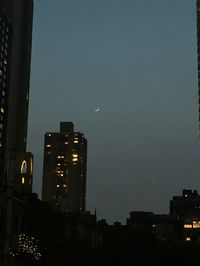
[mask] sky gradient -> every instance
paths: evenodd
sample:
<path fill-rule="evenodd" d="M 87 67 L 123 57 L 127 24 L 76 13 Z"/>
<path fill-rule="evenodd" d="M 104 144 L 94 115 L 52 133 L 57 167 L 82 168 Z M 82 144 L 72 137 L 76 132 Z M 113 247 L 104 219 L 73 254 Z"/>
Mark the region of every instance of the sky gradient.
<path fill-rule="evenodd" d="M 98 219 L 105 218 L 110 222 L 118 220 L 124 223 L 130 211 L 137 210 L 153 211 L 157 213 L 167 213 L 169 209 L 169 201 L 173 195 L 179 195 L 184 188 L 188 188 L 200 190 L 200 145 L 198 125 L 196 26 L 195 1 L 181 0 L 166 1 L 162 0 L 61 0 L 35 0 L 33 40 L 28 139 L 28 148 L 34 155 L 34 192 L 41 193 L 44 133 L 50 131 L 59 131 L 59 121 L 74 121 L 75 130 L 84 133 L 88 141 L 87 209 L 93 211 L 96 207 Z M 100 112 L 93 112 L 96 107 L 100 108 Z"/>

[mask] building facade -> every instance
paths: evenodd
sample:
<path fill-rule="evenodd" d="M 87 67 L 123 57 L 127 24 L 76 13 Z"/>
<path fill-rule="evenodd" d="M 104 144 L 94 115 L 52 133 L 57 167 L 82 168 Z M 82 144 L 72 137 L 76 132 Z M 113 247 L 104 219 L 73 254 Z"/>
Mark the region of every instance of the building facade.
<path fill-rule="evenodd" d="M 9 88 L 10 68 L 11 49 L 12 37 L 12 27 L 10 22 L 8 18 L 3 14 L 1 10 L 0 11 L 0 186 L 2 186 L 5 182 L 5 160 L 6 144 L 8 111 Z"/>
<path fill-rule="evenodd" d="M 8 265 L 8 257 L 10 245 L 12 241 L 15 237 L 12 233 L 12 229 L 16 223 L 15 214 L 16 210 L 14 198 L 19 202 L 19 198 L 15 198 L 20 194 L 29 194 L 32 190 L 32 168 L 33 158 L 32 154 L 26 152 L 27 127 L 28 121 L 29 88 L 30 74 L 31 51 L 32 35 L 33 5 L 33 0 L 0 0 L 0 264 Z"/>
<path fill-rule="evenodd" d="M 200 243 L 200 196 L 196 190 L 192 190 L 184 189 L 181 196 L 174 196 L 172 200 L 170 202 L 170 212 L 171 216 L 175 218 L 178 226 L 179 228 L 180 233 L 186 241 L 195 241 Z"/>
<path fill-rule="evenodd" d="M 83 134 L 78 132 L 74 132 L 74 126 L 72 122 L 60 122 L 60 133 L 49 132 L 45 134 L 44 149 L 43 176 L 42 199 L 58 207 L 62 212 L 70 212 L 74 211 L 82 213 L 85 213 L 86 197 L 86 180 L 87 158 L 87 141 Z"/>
<path fill-rule="evenodd" d="M 2 149 L 0 155 L 1 173 L 0 184 L 6 185 L 5 182 L 9 183 L 11 180 L 6 180 L 5 176 L 13 181 L 15 176 L 16 162 L 21 154 L 26 152 L 27 131 L 28 117 L 29 89 L 31 53 L 32 33 L 33 7 L 33 0 L 0 0 L 0 9 L 5 19 L 1 20 L 0 38 L 1 52 L 0 54 L 1 58 L 0 65 L 1 87 L 0 89 L 1 93 L 1 115 L 0 132 Z"/>

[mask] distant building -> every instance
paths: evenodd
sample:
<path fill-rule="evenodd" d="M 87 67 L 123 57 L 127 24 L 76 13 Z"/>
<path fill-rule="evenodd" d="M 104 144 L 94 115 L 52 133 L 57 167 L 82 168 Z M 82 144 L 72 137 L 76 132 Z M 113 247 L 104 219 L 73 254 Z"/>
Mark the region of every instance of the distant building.
<path fill-rule="evenodd" d="M 43 172 L 43 176 L 42 199 L 58 207 L 62 212 L 70 212 L 74 211 L 82 213 L 85 213 L 86 197 L 86 179 L 87 157 L 87 141 L 83 134 L 78 132 L 74 132 L 74 126 L 72 122 L 60 122 L 60 133 L 52 132 L 45 133 L 44 153 Z"/>
<path fill-rule="evenodd" d="M 181 196 L 173 196 L 173 198 L 170 202 L 170 214 L 178 220 L 183 220 L 186 218 L 191 218 L 195 217 L 196 218 L 200 218 L 200 196 L 197 191 L 198 190 L 190 190 L 184 189 Z"/>
<path fill-rule="evenodd" d="M 179 225 L 179 227 L 183 236 L 186 241 L 192 241 L 192 240 L 200 242 L 200 196 L 197 191 L 198 190 L 190 190 L 184 189 L 182 192 L 182 196 L 174 196 L 172 200 L 170 202 L 170 213 L 176 220 Z"/>
<path fill-rule="evenodd" d="M 167 214 L 154 214 L 153 212 L 137 211 L 133 211 L 131 212 L 130 213 L 130 218 L 127 219 L 127 226 L 133 226 L 140 227 L 149 231 L 152 232 L 157 240 L 168 240 L 173 238 L 174 236 L 174 221 L 173 217 Z"/>

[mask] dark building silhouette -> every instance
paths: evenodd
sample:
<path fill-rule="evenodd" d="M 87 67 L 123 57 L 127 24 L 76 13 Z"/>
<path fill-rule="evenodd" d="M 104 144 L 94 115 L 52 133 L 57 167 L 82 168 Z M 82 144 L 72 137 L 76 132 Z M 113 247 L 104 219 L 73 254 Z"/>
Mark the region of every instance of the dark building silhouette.
<path fill-rule="evenodd" d="M 32 190 L 32 170 L 33 158 L 32 154 L 26 152 L 27 127 L 28 119 L 29 87 L 31 54 L 32 30 L 33 8 L 33 0 L 0 0 L 0 264 L 4 264 L 9 265 L 6 261 L 8 257 L 10 244 L 15 237 L 12 233 L 12 229 L 17 223 L 15 215 L 19 210 L 16 206 L 15 202 L 22 202 L 18 194 L 29 194 Z M 26 209 L 26 204 L 24 200 L 22 206 Z M 23 213 L 22 208 L 19 212 Z"/>
<path fill-rule="evenodd" d="M 200 196 L 197 191 L 198 190 L 192 190 L 184 189 L 182 192 L 182 196 L 174 196 L 172 200 L 170 202 L 170 212 L 171 216 L 175 218 L 181 235 L 187 241 L 196 241 L 200 242 Z"/>
<path fill-rule="evenodd" d="M 32 31 L 33 7 L 33 0 L 0 0 L 0 11 L 3 15 L 0 24 L 0 50 L 0 83 L 1 114 L 0 121 L 0 142 L 1 147 L 0 154 L 0 183 L 1 185 L 6 183 L 5 178 L 6 175 L 13 179 L 17 168 L 16 161 L 21 154 L 26 152 L 27 129 L 28 117 L 29 89 L 30 71 L 31 53 Z"/>
<path fill-rule="evenodd" d="M 153 212 L 137 211 L 134 211 L 130 212 L 130 218 L 127 218 L 127 226 L 134 226 L 142 228 L 148 230 L 152 233 L 153 233 L 156 239 L 159 240 L 167 240 L 172 239 L 174 235 L 175 236 L 174 232 L 174 228 L 173 224 L 175 219 L 171 216 L 168 214 L 154 214 Z"/>
<path fill-rule="evenodd" d="M 200 218 L 200 196 L 197 191 L 198 190 L 192 190 L 184 189 L 181 196 L 173 196 L 173 198 L 170 202 L 170 214 L 178 220 L 183 220 L 186 218 L 191 218 L 195 217 L 196 218 Z"/>
<path fill-rule="evenodd" d="M 12 39 L 12 27 L 10 22 L 8 18 L 6 18 L 3 14 L 1 10 L 0 11 L 0 45 L 1 49 L 0 54 L 0 81 L 1 85 L 0 90 L 0 182 L 1 186 L 3 184 L 4 170 L 5 157 L 6 141 L 7 124 L 8 112 L 9 86 L 10 68 L 11 47 Z"/>
<path fill-rule="evenodd" d="M 87 141 L 82 133 L 74 132 L 74 126 L 72 122 L 60 122 L 60 133 L 50 132 L 45 134 L 44 153 L 43 176 L 42 199 L 57 206 L 62 212 L 69 212 L 76 211 L 81 213 L 85 213 L 86 195 L 86 175 L 87 153 Z"/>

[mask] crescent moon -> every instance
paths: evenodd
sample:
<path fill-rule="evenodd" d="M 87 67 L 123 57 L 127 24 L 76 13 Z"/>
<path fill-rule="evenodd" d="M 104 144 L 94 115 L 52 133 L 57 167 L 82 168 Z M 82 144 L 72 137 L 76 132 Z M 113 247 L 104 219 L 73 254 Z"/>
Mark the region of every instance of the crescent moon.
<path fill-rule="evenodd" d="M 95 111 L 95 112 L 99 112 L 100 110 L 100 108 L 96 108 Z"/>

